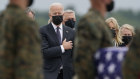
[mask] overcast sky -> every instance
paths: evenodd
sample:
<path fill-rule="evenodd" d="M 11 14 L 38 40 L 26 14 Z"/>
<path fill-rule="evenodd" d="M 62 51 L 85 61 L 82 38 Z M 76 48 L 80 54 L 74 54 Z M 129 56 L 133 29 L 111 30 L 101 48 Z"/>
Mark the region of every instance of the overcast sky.
<path fill-rule="evenodd" d="M 54 2 L 58 2 L 62 3 L 65 7 L 69 5 L 73 5 L 77 11 L 78 12 L 83 14 L 87 12 L 88 8 L 90 7 L 89 0 L 35 0 L 34 4 L 31 8 L 38 10 L 45 11 L 47 11 L 49 7 L 50 4 Z M 135 11 L 136 11 L 140 10 L 140 0 L 115 0 L 116 4 L 115 6 L 115 10 L 122 9 L 131 9 Z M 8 2 L 8 0 L 0 0 L 0 11 L 4 9 L 5 9 L 6 6 Z"/>

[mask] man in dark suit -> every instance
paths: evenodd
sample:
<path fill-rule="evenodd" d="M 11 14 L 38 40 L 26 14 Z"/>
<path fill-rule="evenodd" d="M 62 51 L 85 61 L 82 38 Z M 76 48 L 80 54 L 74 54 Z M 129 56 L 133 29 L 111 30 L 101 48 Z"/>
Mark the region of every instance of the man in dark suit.
<path fill-rule="evenodd" d="M 45 79 L 72 79 L 73 73 L 73 63 L 72 65 L 73 60 L 72 55 L 73 57 L 73 47 L 74 35 L 74 31 L 70 28 L 63 25 L 62 25 L 64 9 L 62 5 L 59 3 L 53 3 L 50 7 L 49 13 L 50 21 L 51 21 L 50 24 L 47 25 L 40 28 L 40 31 L 42 39 L 42 50 L 44 62 L 43 70 L 44 72 Z"/>
<path fill-rule="evenodd" d="M 75 12 L 72 10 L 65 10 L 63 17 L 63 24 L 73 29 L 74 30 L 75 30 L 75 26 L 76 20 Z"/>

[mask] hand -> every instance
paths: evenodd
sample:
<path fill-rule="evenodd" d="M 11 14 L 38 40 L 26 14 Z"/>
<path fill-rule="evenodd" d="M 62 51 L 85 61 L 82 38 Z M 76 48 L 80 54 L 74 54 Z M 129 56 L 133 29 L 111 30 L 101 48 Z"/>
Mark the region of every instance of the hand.
<path fill-rule="evenodd" d="M 72 49 L 73 45 L 72 47 L 73 44 L 72 41 L 70 41 L 66 42 L 66 39 L 65 39 L 62 44 L 65 50 L 66 50 Z"/>

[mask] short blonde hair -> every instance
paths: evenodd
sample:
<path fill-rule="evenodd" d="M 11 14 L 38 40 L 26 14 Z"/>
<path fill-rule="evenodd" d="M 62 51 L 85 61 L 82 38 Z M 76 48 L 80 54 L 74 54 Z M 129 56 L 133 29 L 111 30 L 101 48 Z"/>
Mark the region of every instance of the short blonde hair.
<path fill-rule="evenodd" d="M 123 24 L 125 25 L 121 25 L 123 26 L 119 29 L 122 30 L 124 28 L 130 30 L 131 31 L 133 36 L 137 33 L 135 33 L 135 28 L 131 25 L 127 24 Z"/>
<path fill-rule="evenodd" d="M 104 21 L 108 24 L 112 22 L 114 25 L 116 29 L 117 33 L 116 32 L 116 37 L 114 39 L 116 43 L 117 47 L 118 45 L 123 43 L 122 40 L 122 38 L 120 34 L 120 27 L 117 21 L 114 17 L 111 17 L 105 20 L 107 21 Z"/>

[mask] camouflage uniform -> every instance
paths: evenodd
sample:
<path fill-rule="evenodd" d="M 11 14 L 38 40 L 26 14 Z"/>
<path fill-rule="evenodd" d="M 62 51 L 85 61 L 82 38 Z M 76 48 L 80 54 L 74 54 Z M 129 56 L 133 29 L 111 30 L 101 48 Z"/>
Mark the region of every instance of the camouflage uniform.
<path fill-rule="evenodd" d="M 42 59 L 40 51 L 40 38 L 38 29 L 39 29 L 34 21 L 28 18 L 24 10 L 15 5 L 8 5 L 7 9 L 1 13 L 0 18 L 0 79 L 42 79 L 41 70 L 42 63 Z"/>
<path fill-rule="evenodd" d="M 126 57 L 124 61 L 123 68 L 123 74 L 124 78 L 122 79 L 140 79 L 140 28 L 137 28 L 136 32 L 136 36 L 135 36 L 131 45 L 129 51 L 126 55 Z"/>
<path fill-rule="evenodd" d="M 91 9 L 90 9 L 88 13 L 81 19 L 77 28 L 77 34 L 75 42 L 75 60 L 74 65 L 75 63 L 75 69 L 79 79 L 94 79 L 96 74 L 95 69 L 95 67 L 93 63 L 93 59 L 92 57 L 94 54 L 98 49 L 110 46 L 112 46 L 112 40 L 111 40 L 112 38 L 110 34 L 111 34 L 107 25 L 105 22 L 105 20 L 98 11 Z"/>

